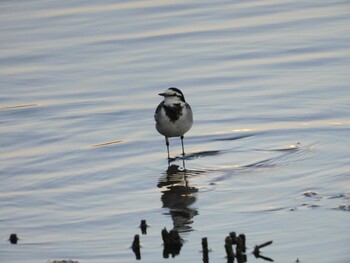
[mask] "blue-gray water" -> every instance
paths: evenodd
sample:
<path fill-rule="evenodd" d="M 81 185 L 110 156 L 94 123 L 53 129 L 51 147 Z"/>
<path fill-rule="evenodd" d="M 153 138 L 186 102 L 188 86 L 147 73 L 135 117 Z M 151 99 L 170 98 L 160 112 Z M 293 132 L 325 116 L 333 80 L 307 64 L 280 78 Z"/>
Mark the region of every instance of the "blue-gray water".
<path fill-rule="evenodd" d="M 274 244 L 263 249 L 264 255 L 278 262 L 294 262 L 299 258 L 301 262 L 349 262 L 350 192 L 350 5 L 349 1 L 180 1 L 1 1 L 0 9 L 0 262 L 13 263 L 44 262 L 55 259 L 77 259 L 81 262 L 135 262 L 135 257 L 130 247 L 134 234 L 140 234 L 139 223 L 144 218 L 150 226 L 147 235 L 141 235 L 141 262 L 201 262 L 201 237 L 209 237 L 210 262 L 225 262 L 224 239 L 230 231 L 246 234 L 249 253 L 256 244 L 273 239 Z M 157 94 L 174 85 L 183 91 L 194 112 L 194 126 L 185 137 L 187 156 L 184 169 L 182 160 L 176 159 L 168 169 L 164 139 L 154 129 L 153 113 L 161 98 Z M 163 259 L 161 233 L 163 227 L 180 229 L 184 244 L 179 255 L 172 259 Z M 180 139 L 170 139 L 171 156 L 178 156 L 181 151 Z M 19 245 L 11 245 L 7 240 L 11 233 L 17 233 L 20 238 Z M 263 262 L 252 255 L 248 254 L 248 262 Z"/>

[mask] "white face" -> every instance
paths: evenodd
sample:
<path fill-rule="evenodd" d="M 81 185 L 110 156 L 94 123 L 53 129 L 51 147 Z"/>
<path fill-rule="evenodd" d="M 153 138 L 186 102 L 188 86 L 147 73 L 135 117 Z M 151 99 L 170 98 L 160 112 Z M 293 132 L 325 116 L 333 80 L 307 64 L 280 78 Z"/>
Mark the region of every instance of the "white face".
<path fill-rule="evenodd" d="M 184 103 L 184 99 L 182 94 L 179 92 L 170 88 L 163 93 L 162 93 L 158 95 L 164 96 L 164 101 L 165 105 L 178 104 L 178 103 L 182 104 Z"/>
<path fill-rule="evenodd" d="M 165 96 L 164 99 L 165 106 L 166 105 L 181 104 L 183 103 L 179 97 L 175 96 Z"/>

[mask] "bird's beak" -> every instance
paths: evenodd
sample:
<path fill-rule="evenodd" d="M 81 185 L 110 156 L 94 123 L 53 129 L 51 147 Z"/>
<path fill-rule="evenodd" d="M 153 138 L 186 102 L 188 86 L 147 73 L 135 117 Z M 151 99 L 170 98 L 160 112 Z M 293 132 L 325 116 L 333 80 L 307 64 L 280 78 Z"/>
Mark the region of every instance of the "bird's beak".
<path fill-rule="evenodd" d="M 158 95 L 165 97 L 167 95 L 164 93 L 159 93 Z"/>

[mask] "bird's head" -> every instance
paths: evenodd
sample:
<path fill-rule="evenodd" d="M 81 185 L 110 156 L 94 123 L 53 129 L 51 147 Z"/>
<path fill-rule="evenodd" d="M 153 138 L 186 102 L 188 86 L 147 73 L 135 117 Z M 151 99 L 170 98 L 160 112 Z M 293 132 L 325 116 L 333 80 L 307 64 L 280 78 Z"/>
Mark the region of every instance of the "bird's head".
<path fill-rule="evenodd" d="M 159 95 L 164 97 L 164 101 L 166 105 L 169 105 L 183 102 L 184 104 L 185 100 L 183 93 L 178 89 L 174 87 L 171 87 L 164 92 L 159 94 Z"/>

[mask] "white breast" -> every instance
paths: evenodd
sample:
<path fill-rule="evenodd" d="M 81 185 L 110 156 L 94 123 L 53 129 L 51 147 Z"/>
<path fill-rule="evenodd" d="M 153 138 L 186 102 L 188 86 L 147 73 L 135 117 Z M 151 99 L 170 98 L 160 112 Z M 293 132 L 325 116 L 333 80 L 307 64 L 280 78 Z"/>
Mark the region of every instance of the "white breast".
<path fill-rule="evenodd" d="M 184 103 L 184 106 L 182 110 L 182 115 L 180 115 L 179 119 L 173 122 L 172 122 L 166 114 L 164 108 L 161 108 L 156 117 L 155 116 L 156 122 L 156 128 L 158 132 L 166 137 L 178 137 L 183 135 L 192 128 L 193 120 L 192 111 L 189 105 Z"/>

